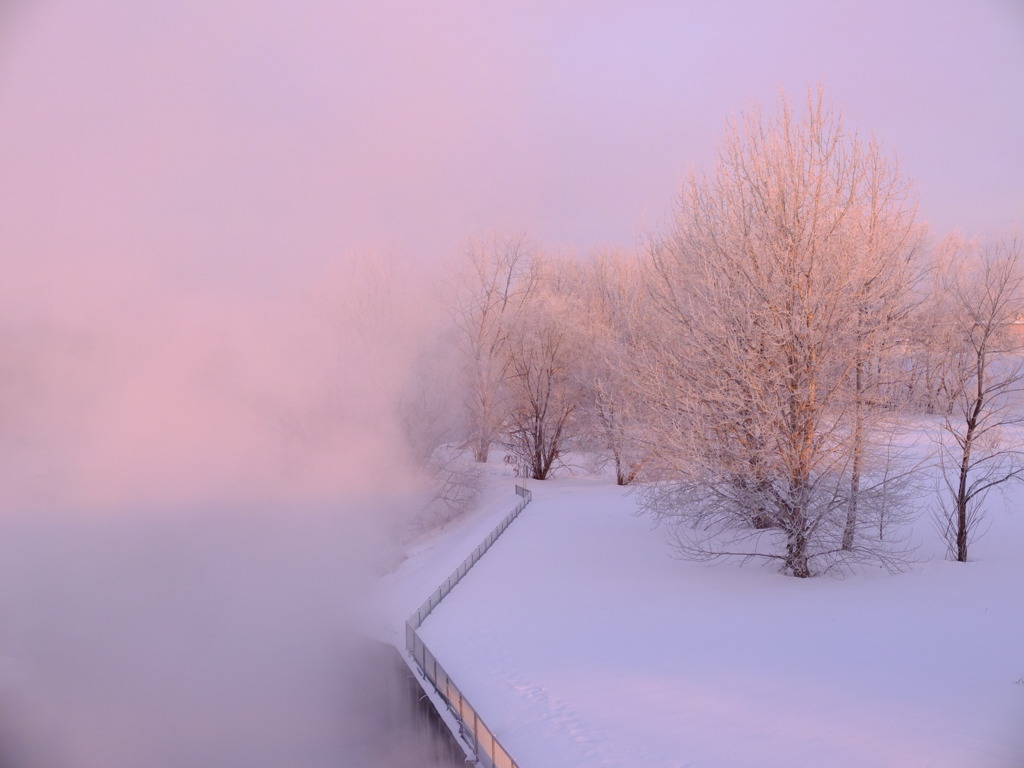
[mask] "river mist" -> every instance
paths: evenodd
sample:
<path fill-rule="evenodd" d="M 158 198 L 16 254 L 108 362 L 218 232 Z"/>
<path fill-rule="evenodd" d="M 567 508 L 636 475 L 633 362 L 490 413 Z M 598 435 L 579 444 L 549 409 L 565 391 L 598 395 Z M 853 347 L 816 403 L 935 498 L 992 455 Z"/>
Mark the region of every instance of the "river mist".
<path fill-rule="evenodd" d="M 84 313 L 38 301 L 33 313 L 9 303 L 0 314 L 2 360 L 0 423 L 0 768 L 157 768 L 161 766 L 394 766 L 426 764 L 393 659 L 365 637 L 378 625 L 377 609 L 363 598 L 368 584 L 395 561 L 401 526 L 424 500 L 419 472 L 409 459 L 396 407 L 428 322 L 377 258 L 349 260 L 341 276 L 329 270 L 310 288 L 264 295 L 166 290 L 145 281 L 128 281 L 138 294 Z M 416 316 L 418 329 L 395 311 L 392 293 Z M 367 299 L 367 279 L 379 287 Z"/>
<path fill-rule="evenodd" d="M 363 643 L 376 608 L 363 600 L 366 584 L 396 560 L 395 542 L 406 518 L 423 503 L 420 473 L 410 457 L 399 412 L 415 358 L 435 335 L 423 255 L 387 244 L 398 214 L 384 206 L 375 234 L 356 231 L 374 203 L 345 158 L 367 154 L 348 134 L 349 100 L 331 99 L 340 112 L 318 113 L 322 94 L 310 78 L 324 59 L 345 53 L 317 15 L 281 5 L 212 7 L 192 1 L 172 7 L 157 3 L 0 3 L 0 112 L 18 120 L 0 120 L 0 683 L 0 768 L 402 765 L 395 755 L 377 760 L 371 746 L 402 744 L 395 702 L 367 705 L 395 672 L 390 658 L 378 679 Z M 310 101 L 293 86 L 310 85 Z"/>
<path fill-rule="evenodd" d="M 53 516 L 45 520 L 5 519 L 0 526 L 0 764 L 5 768 L 155 767 L 176 765 L 327 766 L 349 764 L 352 751 L 372 749 L 375 740 L 390 740 L 392 723 L 372 723 L 361 703 L 389 680 L 363 676 L 362 606 L 359 591 L 369 572 L 365 538 L 334 510 L 247 511 L 205 510 L 100 520 Z"/>

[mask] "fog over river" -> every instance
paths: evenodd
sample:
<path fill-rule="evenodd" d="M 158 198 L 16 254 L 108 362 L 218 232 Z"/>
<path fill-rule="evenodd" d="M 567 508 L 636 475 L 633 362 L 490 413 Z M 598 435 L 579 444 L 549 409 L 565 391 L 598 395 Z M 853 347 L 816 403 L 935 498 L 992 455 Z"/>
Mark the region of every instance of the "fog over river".
<path fill-rule="evenodd" d="M 288 515 L 273 511 L 175 513 L 85 520 L 58 516 L 0 519 L 0 768 L 139 768 L 227 766 L 306 768 L 445 765 L 425 759 L 431 739 L 414 721 L 411 703 L 394 655 L 359 635 L 368 608 L 358 598 L 369 572 L 364 537 L 354 537 L 350 519 L 327 510 L 308 509 Z"/>
<path fill-rule="evenodd" d="M 382 260 L 370 259 L 321 273 L 302 286 L 256 294 L 166 286 L 123 267 L 107 274 L 113 287 L 93 293 L 89 308 L 44 291 L 28 304 L 0 301 L 0 768 L 295 767 L 422 765 L 402 682 L 396 679 L 394 659 L 363 639 L 376 610 L 363 599 L 368 584 L 399 557 L 396 542 L 404 520 L 424 502 L 421 479 L 409 457 L 396 409 L 429 322 Z M 395 295 L 418 322 L 393 311 Z"/>

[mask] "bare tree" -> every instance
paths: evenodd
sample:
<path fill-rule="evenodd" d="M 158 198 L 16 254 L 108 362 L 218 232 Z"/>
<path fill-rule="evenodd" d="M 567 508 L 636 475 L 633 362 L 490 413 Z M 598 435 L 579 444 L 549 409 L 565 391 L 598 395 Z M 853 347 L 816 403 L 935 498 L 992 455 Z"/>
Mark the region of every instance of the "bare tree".
<path fill-rule="evenodd" d="M 510 371 L 507 345 L 509 330 L 536 286 L 537 279 L 532 263 L 534 251 L 524 235 L 495 235 L 488 241 L 473 241 L 467 246 L 466 260 L 457 276 L 452 317 L 458 329 L 463 356 L 466 385 L 466 407 L 470 442 L 477 462 L 487 462 L 491 444 L 501 435 L 507 411 L 505 392 Z"/>
<path fill-rule="evenodd" d="M 511 331 L 508 344 L 510 409 L 506 430 L 507 448 L 532 479 L 543 480 L 549 478 L 573 438 L 573 418 L 580 404 L 581 394 L 576 373 L 579 361 L 589 347 L 585 326 L 579 323 L 578 305 L 565 284 L 568 276 L 564 265 L 548 260 L 538 289 L 530 299 Z"/>
<path fill-rule="evenodd" d="M 1020 399 L 1024 386 L 1024 337 L 1020 323 L 1024 316 L 1024 259 L 1020 242 L 1002 243 L 981 247 L 955 240 L 945 243 L 946 258 L 939 291 L 947 308 L 948 369 L 957 373 L 949 407 L 943 418 L 944 439 L 940 441 L 940 463 L 946 490 L 936 514 L 937 525 L 946 542 L 951 557 L 960 562 L 967 561 L 969 545 L 978 534 L 984 519 L 983 501 L 991 489 L 1024 476 L 1024 455 L 1015 428 L 1024 423 Z"/>
<path fill-rule="evenodd" d="M 906 183 L 900 181 L 896 165 L 889 166 L 873 143 L 866 153 L 861 201 L 852 218 L 854 252 L 848 255 L 854 262 L 852 305 L 853 364 L 848 376 L 849 399 L 852 407 L 850 481 L 842 543 L 843 550 L 851 550 L 854 544 L 865 463 L 869 446 L 868 430 L 878 431 L 887 410 L 893 407 L 893 392 L 906 371 L 897 363 L 916 302 L 913 290 L 922 278 L 919 255 L 923 250 L 924 232 L 914 221 L 916 207 L 911 203 Z"/>
<path fill-rule="evenodd" d="M 413 535 L 437 528 L 459 517 L 472 509 L 479 499 L 484 486 L 483 469 L 461 449 L 450 445 L 439 445 L 431 454 L 424 466 L 426 500 L 408 522 L 407 533 Z"/>
<path fill-rule="evenodd" d="M 943 291 L 935 289 L 937 274 L 933 268 L 930 280 L 926 280 L 916 308 L 908 322 L 901 356 L 903 368 L 902 390 L 892 398 L 911 411 L 928 414 L 948 414 L 952 405 L 959 376 L 956 357 L 948 353 L 955 343 L 953 326 L 947 322 L 948 309 Z"/>
<path fill-rule="evenodd" d="M 643 492 L 646 509 L 673 524 L 682 553 L 697 557 L 739 556 L 778 559 L 786 573 L 800 577 L 865 557 L 895 568 L 901 555 L 893 543 L 868 534 L 878 528 L 882 504 L 891 501 L 899 470 L 890 447 L 870 428 L 868 368 L 893 341 L 887 330 L 904 304 L 912 282 L 912 262 L 918 243 L 908 184 L 874 142 L 862 143 L 825 103 L 821 91 L 810 94 L 801 121 L 782 97 L 779 117 L 766 121 L 757 110 L 729 126 L 713 176 L 691 176 L 680 200 L 672 230 L 651 248 L 652 298 L 659 318 L 651 323 L 641 384 L 652 417 L 651 482 Z"/>
<path fill-rule="evenodd" d="M 613 465 L 617 484 L 626 486 L 636 480 L 643 466 L 645 453 L 641 434 L 643 429 L 637 409 L 637 399 L 633 389 L 632 354 L 641 294 L 640 265 L 634 255 L 609 250 L 580 263 L 576 292 L 581 303 L 581 314 L 590 329 L 588 353 L 581 357 L 578 373 L 581 395 L 580 414 L 596 450 L 604 452 Z"/>
<path fill-rule="evenodd" d="M 409 371 L 407 383 L 399 398 L 397 416 L 406 441 L 410 458 L 422 476 L 425 503 L 408 521 L 405 534 L 414 535 L 447 523 L 471 509 L 479 497 L 483 482 L 482 470 L 459 446 L 462 429 L 461 403 L 456 382 L 459 362 L 454 340 L 442 331 L 430 342 L 424 342 Z"/>

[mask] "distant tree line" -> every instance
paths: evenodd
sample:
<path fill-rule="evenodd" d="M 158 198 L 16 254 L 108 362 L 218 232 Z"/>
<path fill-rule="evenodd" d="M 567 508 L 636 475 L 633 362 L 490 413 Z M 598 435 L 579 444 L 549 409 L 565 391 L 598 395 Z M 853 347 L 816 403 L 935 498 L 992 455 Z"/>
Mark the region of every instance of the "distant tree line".
<path fill-rule="evenodd" d="M 1024 472 L 1019 434 L 1024 308 L 1020 243 L 970 243 L 953 236 L 932 245 L 918 216 L 912 186 L 876 141 L 859 137 L 817 90 L 798 108 L 782 97 L 773 117 L 754 110 L 729 123 L 713 170 L 690 176 L 679 195 L 671 223 L 634 253 L 611 250 L 583 257 L 545 252 L 523 234 L 497 234 L 469 243 L 442 291 L 450 319 L 443 346 L 420 376 L 420 392 L 436 391 L 408 411 L 425 456 L 470 452 L 475 462 L 486 462 L 497 446 L 522 475 L 543 481 L 572 456 L 610 465 L 620 485 L 638 483 L 643 510 L 670 525 L 679 552 L 694 558 L 736 557 L 775 560 L 786 574 L 803 577 L 869 560 L 897 570 L 907 559 L 899 529 L 913 509 L 920 466 L 907 448 L 906 429 L 926 417 L 940 428 L 936 453 L 945 485 L 933 518 L 954 559 L 966 561 L 969 543 L 981 529 L 985 494 Z"/>

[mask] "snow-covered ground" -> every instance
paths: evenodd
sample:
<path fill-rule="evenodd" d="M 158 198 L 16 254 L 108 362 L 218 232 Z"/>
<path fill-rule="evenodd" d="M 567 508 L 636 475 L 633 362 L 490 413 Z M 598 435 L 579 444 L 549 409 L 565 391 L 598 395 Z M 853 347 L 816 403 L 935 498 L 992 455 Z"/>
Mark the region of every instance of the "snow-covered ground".
<path fill-rule="evenodd" d="M 702 564 L 674 559 L 662 531 L 635 514 L 637 499 L 605 478 L 574 478 L 530 484 L 535 500 L 419 629 L 421 636 L 523 768 L 618 766 L 657 768 L 933 766 L 1007 768 L 1024 766 L 1024 493 L 990 497 L 991 531 L 974 545 L 967 565 L 948 562 L 926 518 L 917 523 L 923 561 L 901 576 L 869 571 L 847 578 L 792 579 L 758 565 Z M 489 490 L 478 510 L 423 543 L 380 585 L 385 635 L 400 644 L 402 621 L 516 503 L 511 476 L 493 466 Z"/>

